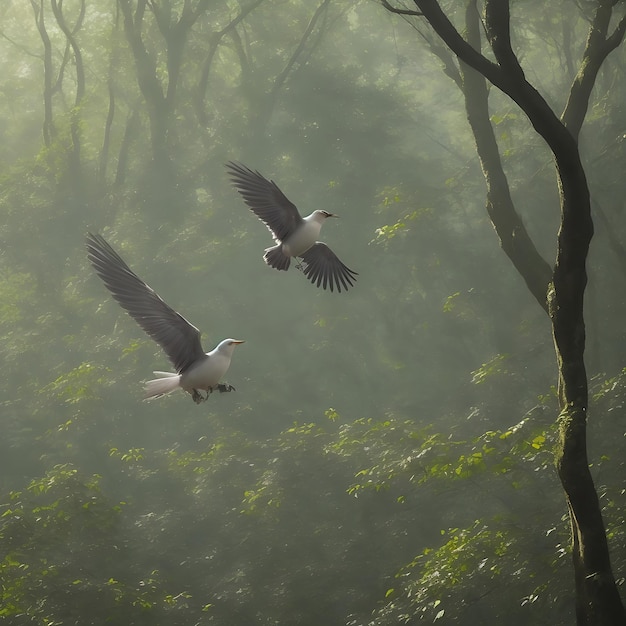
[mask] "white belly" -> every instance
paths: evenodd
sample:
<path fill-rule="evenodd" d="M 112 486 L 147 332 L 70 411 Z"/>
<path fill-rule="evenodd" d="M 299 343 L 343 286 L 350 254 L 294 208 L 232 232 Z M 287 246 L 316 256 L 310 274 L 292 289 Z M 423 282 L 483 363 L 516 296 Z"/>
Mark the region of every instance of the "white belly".
<path fill-rule="evenodd" d="M 224 355 L 218 353 L 202 361 L 189 370 L 184 373 L 181 378 L 180 385 L 186 390 L 196 389 L 201 390 L 208 390 L 216 387 L 229 368 L 230 362 L 230 358 Z"/>
<path fill-rule="evenodd" d="M 284 253 L 291 257 L 300 256 L 314 244 L 319 236 L 321 228 L 321 223 L 315 221 L 305 222 L 288 238 L 282 242 L 282 248 Z"/>

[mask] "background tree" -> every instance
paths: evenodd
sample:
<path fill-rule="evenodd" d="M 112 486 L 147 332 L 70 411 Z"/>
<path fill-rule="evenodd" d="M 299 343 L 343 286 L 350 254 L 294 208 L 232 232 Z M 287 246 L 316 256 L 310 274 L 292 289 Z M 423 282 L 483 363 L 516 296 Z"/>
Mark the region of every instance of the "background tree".
<path fill-rule="evenodd" d="M 437 56 L 416 53 L 415 25 L 443 55 L 445 47 L 416 21 L 410 27 L 376 3 L 365 1 L 211 2 L 184 31 L 173 96 L 163 124 L 167 173 L 155 168 L 149 98 L 142 91 L 136 58 L 125 30 L 123 3 L 137 26 L 162 98 L 168 93 L 169 38 L 185 14 L 205 6 L 199 1 L 55 1 L 73 45 L 48 0 L 34 3 L 43 8 L 49 47 L 41 36 L 31 2 L 0 2 L 0 212 L 0 353 L 4 366 L 0 389 L 3 436 L 0 441 L 0 618 L 17 623 L 225 624 L 344 624 L 453 623 L 570 624 L 574 618 L 568 525 L 550 452 L 558 437 L 550 319 L 520 287 L 516 267 L 503 262 L 484 207 L 484 188 L 460 89 L 452 89 Z M 612 236 L 612 246 L 591 246 L 586 316 L 593 333 L 589 351 L 592 470 L 617 573 L 626 568 L 624 469 L 623 279 L 616 269 L 623 240 L 622 161 L 623 53 L 621 46 L 603 63 L 580 139 L 591 190 L 606 214 L 594 242 Z M 207 346 L 228 335 L 247 339 L 228 373 L 237 393 L 214 397 L 199 408 L 181 393 L 152 403 L 141 403 L 141 381 L 168 364 L 165 357 L 110 298 L 85 259 L 84 232 L 100 231 L 151 286 L 204 331 Z M 344 295 L 315 290 L 298 272 L 274 273 L 260 259 L 269 237 L 230 186 L 222 164 L 234 158 L 272 177 L 303 212 L 323 207 L 342 215 L 324 237 L 360 275 L 357 287 Z M 489 98 L 492 123 L 515 209 L 542 259 L 549 258 L 560 216 L 535 208 L 559 203 L 549 151 L 511 99 L 492 88 Z M 526 71 L 554 107 L 573 75 L 577 50 L 584 47 L 592 13 L 522 2 L 512 36 Z M 43 136 L 46 53 L 62 88 L 51 95 L 54 138 L 47 146 Z M 76 49 L 84 67 L 84 91 L 76 111 Z M 462 70 L 448 51 L 448 73 L 460 78 Z M 81 144 L 74 152 L 72 122 Z"/>
<path fill-rule="evenodd" d="M 550 316 L 558 365 L 559 419 L 560 439 L 556 454 L 557 469 L 566 495 L 572 530 L 572 546 L 576 588 L 578 624 L 619 624 L 626 618 L 612 572 L 599 502 L 589 467 L 586 438 L 588 399 L 587 375 L 584 362 L 585 334 L 583 295 L 587 283 L 586 262 L 593 229 L 589 189 L 578 146 L 578 137 L 589 106 L 589 100 L 600 69 L 605 59 L 623 40 L 626 24 L 624 17 L 609 33 L 615 3 L 600 0 L 596 6 L 585 48 L 560 118 L 527 79 L 511 43 L 511 26 L 508 2 L 484 1 L 484 34 L 496 62 L 491 61 L 481 54 L 480 24 L 477 1 L 469 0 L 465 15 L 466 38 L 462 37 L 437 2 L 415 0 L 418 10 L 408 14 L 422 16 L 459 60 L 459 72 L 455 74 L 455 65 L 446 65 L 464 92 L 467 113 L 487 185 L 487 210 L 503 248 L 539 303 Z M 549 147 L 554 157 L 561 212 L 554 269 L 551 273 L 528 234 L 514 206 L 490 119 L 487 90 L 483 76 L 517 103 Z"/>

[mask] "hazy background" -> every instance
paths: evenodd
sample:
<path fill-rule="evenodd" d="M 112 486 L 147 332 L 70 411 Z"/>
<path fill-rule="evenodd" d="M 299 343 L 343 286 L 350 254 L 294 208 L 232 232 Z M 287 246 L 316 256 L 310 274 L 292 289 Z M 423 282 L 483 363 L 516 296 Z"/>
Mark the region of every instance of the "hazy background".
<path fill-rule="evenodd" d="M 229 624 L 350 625 L 430 622 L 566 624 L 574 619 L 565 504 L 552 467 L 555 369 L 549 322 L 501 250 L 484 210 L 484 185 L 458 90 L 426 48 L 418 30 L 372 1 L 100 1 L 96 3 L 4 0 L 0 7 L 0 347 L 2 353 L 0 467 L 0 614 L 12 624 Z M 582 138 L 596 211 L 587 301 L 588 363 L 593 386 L 590 456 L 605 511 L 616 577 L 624 573 L 624 267 L 624 49 L 617 50 L 604 66 Z M 226 380 L 237 389 L 198 406 L 183 392 L 149 403 L 142 402 L 142 384 L 154 369 L 171 369 L 165 355 L 114 302 L 85 259 L 85 232 L 100 232 L 163 299 L 202 330 L 206 351 L 226 336 L 247 340 L 235 353 Z M 229 184 L 223 164 L 235 159 L 273 179 L 304 215 L 321 208 L 342 216 L 325 224 L 322 238 L 359 277 L 355 288 L 339 295 L 315 288 L 294 268 L 285 274 L 267 268 L 261 257 L 272 238 Z M 493 90 L 491 108 L 514 198 L 538 247 L 550 262 L 554 257 L 558 204 L 550 155 L 514 105 Z M 560 112 L 588 28 L 584 12 L 532 1 L 515 10 L 515 39 L 528 76 Z"/>

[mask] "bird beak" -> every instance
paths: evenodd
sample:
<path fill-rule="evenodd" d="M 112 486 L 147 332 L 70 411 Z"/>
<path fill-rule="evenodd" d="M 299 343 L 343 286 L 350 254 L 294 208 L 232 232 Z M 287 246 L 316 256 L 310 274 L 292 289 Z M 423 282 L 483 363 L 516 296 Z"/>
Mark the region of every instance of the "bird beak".
<path fill-rule="evenodd" d="M 330 213 L 328 216 L 329 217 L 339 218 L 341 216 L 339 216 L 335 214 Z"/>
<path fill-rule="evenodd" d="M 233 343 L 236 344 L 240 344 L 245 343 L 245 340 L 233 340 L 232 344 Z"/>

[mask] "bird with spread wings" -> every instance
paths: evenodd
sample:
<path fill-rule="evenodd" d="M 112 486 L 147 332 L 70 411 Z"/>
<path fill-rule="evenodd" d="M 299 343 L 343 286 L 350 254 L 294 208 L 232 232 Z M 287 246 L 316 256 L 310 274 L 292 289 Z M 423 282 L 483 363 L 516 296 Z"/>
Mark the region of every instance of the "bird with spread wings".
<path fill-rule="evenodd" d="M 266 249 L 263 258 L 268 265 L 279 270 L 287 270 L 293 257 L 301 258 L 303 263 L 298 265 L 308 279 L 318 287 L 329 288 L 331 292 L 336 288 L 338 292 L 344 291 L 353 286 L 358 274 L 346 266 L 325 243 L 317 241 L 322 225 L 327 218 L 339 216 L 324 210 L 317 210 L 303 218 L 296 207 L 283 193 L 274 181 L 266 179 L 258 171 L 254 171 L 243 165 L 231 161 L 226 165 L 233 185 L 241 195 L 245 203 L 273 234 L 276 245 Z"/>
<path fill-rule="evenodd" d="M 219 383 L 229 368 L 234 349 L 242 340 L 224 339 L 210 353 L 205 353 L 202 347 L 199 330 L 163 301 L 157 293 L 135 274 L 101 235 L 88 234 L 86 242 L 88 258 L 95 270 L 115 299 L 151 338 L 162 347 L 174 366 L 176 373 L 155 371 L 156 379 L 145 382 L 145 399 L 160 397 L 180 388 L 189 393 L 197 404 L 207 400 L 212 391 L 228 392 L 235 390 L 231 385 Z M 200 391 L 206 391 L 206 396 L 201 395 Z"/>

